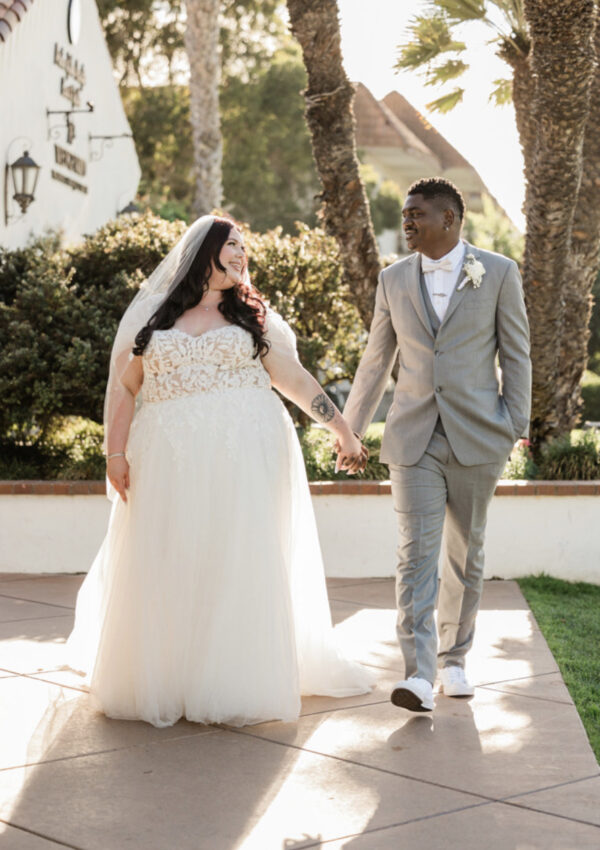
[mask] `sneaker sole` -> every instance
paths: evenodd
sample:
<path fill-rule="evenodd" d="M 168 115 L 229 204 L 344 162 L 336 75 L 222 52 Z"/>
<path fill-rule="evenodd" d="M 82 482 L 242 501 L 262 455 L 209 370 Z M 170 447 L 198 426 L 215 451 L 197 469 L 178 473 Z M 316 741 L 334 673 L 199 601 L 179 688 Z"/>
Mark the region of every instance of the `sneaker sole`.
<path fill-rule="evenodd" d="M 433 707 L 429 707 L 424 705 L 422 700 L 412 690 L 405 688 L 395 688 L 392 692 L 390 699 L 394 705 L 415 712 L 431 712 Z"/>
<path fill-rule="evenodd" d="M 460 692 L 454 693 L 450 693 L 445 690 L 443 686 L 440 686 L 438 693 L 443 694 L 448 697 L 455 698 L 471 698 L 474 694 L 474 689 L 467 691 Z"/>

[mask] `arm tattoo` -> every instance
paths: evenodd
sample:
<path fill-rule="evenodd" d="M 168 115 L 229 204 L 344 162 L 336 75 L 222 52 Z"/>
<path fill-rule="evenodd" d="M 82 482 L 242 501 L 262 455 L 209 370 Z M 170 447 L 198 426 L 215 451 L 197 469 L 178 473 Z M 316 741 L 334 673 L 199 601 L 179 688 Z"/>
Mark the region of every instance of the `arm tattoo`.
<path fill-rule="evenodd" d="M 327 396 L 323 392 L 314 398 L 311 404 L 311 412 L 316 420 L 322 422 L 330 422 L 334 417 L 335 413 L 335 409 L 333 404 Z"/>

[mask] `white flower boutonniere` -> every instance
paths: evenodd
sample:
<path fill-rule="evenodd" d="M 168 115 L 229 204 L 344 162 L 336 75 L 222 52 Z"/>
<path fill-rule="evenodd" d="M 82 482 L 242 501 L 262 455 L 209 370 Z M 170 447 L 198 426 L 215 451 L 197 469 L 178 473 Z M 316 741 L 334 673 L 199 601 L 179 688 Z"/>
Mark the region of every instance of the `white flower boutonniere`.
<path fill-rule="evenodd" d="M 471 253 L 467 255 L 463 265 L 462 270 L 465 276 L 457 288 L 457 291 L 462 290 L 467 283 L 471 283 L 474 289 L 478 289 L 481 285 L 483 277 L 486 272 L 484 265 Z"/>

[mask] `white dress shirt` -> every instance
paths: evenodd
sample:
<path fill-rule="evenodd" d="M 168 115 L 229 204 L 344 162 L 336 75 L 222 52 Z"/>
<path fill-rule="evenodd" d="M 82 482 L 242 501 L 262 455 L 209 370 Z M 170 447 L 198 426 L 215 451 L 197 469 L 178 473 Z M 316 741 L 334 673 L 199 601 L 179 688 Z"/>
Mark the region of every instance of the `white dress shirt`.
<path fill-rule="evenodd" d="M 435 261 L 421 255 L 421 263 L 428 293 L 433 307 L 441 323 L 446 313 L 450 299 L 456 287 L 463 261 L 466 246 L 460 240 L 455 247 L 443 257 Z M 438 267 L 431 270 L 426 269 L 432 264 Z M 439 268 L 443 264 L 445 268 Z"/>

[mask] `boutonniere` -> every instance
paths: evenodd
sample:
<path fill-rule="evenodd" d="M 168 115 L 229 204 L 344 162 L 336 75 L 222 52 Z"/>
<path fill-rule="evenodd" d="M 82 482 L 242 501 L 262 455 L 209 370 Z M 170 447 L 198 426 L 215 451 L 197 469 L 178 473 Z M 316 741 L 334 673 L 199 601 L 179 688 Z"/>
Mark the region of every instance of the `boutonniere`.
<path fill-rule="evenodd" d="M 464 275 L 463 279 L 457 288 L 457 291 L 462 290 L 467 283 L 471 283 L 474 289 L 478 289 L 481 285 L 483 277 L 486 272 L 484 265 L 471 253 L 466 256 L 462 269 Z"/>

